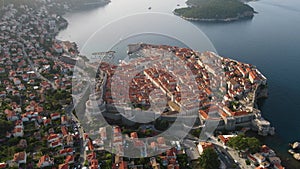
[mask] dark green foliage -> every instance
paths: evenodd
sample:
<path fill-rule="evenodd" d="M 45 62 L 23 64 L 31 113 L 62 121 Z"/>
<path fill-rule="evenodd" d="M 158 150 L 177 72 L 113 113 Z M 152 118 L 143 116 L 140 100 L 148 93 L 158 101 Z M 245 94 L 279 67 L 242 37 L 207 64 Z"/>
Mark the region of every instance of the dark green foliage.
<path fill-rule="evenodd" d="M 248 5 L 243 3 L 238 0 L 188 0 L 187 5 L 188 3 L 189 7 L 177 9 L 176 8 L 174 12 L 177 14 L 187 18 L 208 19 L 214 19 L 219 20 L 244 16 L 245 17 L 252 17 L 254 12 L 254 9 Z"/>
<path fill-rule="evenodd" d="M 214 149 L 212 148 L 207 148 L 209 149 L 205 149 L 199 159 L 200 165 L 202 169 L 215 169 L 219 168 L 220 164 L 220 162 L 218 158 L 218 156 Z"/>
<path fill-rule="evenodd" d="M 246 165 L 250 165 L 252 163 L 248 160 L 249 159 L 245 160 Z"/>
<path fill-rule="evenodd" d="M 57 90 L 51 91 L 47 91 L 45 94 L 46 101 L 45 102 L 44 108 L 47 110 L 49 110 L 60 111 L 62 107 L 62 104 L 70 104 L 71 100 L 72 97 L 70 92 L 63 90 L 59 89 Z"/>
<path fill-rule="evenodd" d="M 251 153 L 254 153 L 259 151 L 260 149 L 260 142 L 257 138 L 253 137 L 246 137 L 243 135 L 239 135 L 236 137 L 231 138 L 228 142 L 228 146 L 229 146 L 237 150 L 247 150 Z"/>
<path fill-rule="evenodd" d="M 187 154 L 178 154 L 177 156 L 177 160 L 180 166 L 185 166 L 187 168 L 191 168 L 187 166 L 188 162 L 188 158 Z"/>
<path fill-rule="evenodd" d="M 154 124 L 155 128 L 158 130 L 164 131 L 164 130 L 168 129 L 169 125 L 168 121 L 160 119 L 157 119 Z"/>
<path fill-rule="evenodd" d="M 190 134 L 194 136 L 195 137 L 199 137 L 201 132 L 201 128 L 197 129 L 195 129 L 190 131 Z"/>
<path fill-rule="evenodd" d="M 6 131 L 10 131 L 9 132 L 14 128 L 14 124 L 12 122 L 0 119 L 0 130 L 1 128 L 0 132 L 0 136 L 3 138 L 6 134 Z"/>

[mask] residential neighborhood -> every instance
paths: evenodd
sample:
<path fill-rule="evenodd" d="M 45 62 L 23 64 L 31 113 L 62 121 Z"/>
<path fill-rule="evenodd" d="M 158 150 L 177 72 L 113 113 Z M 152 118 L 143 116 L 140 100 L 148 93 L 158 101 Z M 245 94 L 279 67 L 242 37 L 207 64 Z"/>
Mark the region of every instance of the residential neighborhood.
<path fill-rule="evenodd" d="M 1 132 L 2 138 L 0 142 L 2 151 L 0 159 L 2 168 L 10 167 L 25 168 L 41 168 L 58 166 L 70 168 L 79 165 L 78 161 L 81 144 L 78 132 L 74 130 L 77 125 L 68 114 L 65 109 L 72 101 L 71 93 L 73 64 L 67 63 L 62 57 L 69 57 L 69 60 L 75 59 L 76 51 L 76 46 L 74 43 L 58 41 L 54 38 L 58 31 L 67 25 L 67 22 L 54 13 L 48 13 L 47 7 L 43 6 L 38 10 L 32 8 L 26 5 L 16 6 L 11 4 L 2 7 L 1 11 L 5 12 L 1 19 L 0 25 L 1 67 L 0 71 L 1 81 L 1 121 L 6 125 Z"/>

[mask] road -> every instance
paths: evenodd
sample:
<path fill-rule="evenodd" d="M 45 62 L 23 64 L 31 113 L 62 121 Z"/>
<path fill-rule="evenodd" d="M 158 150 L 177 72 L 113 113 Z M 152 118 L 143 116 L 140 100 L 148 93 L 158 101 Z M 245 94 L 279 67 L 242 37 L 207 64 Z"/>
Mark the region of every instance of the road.
<path fill-rule="evenodd" d="M 239 157 L 237 151 L 233 150 L 230 148 L 226 151 L 238 162 L 241 169 L 253 169 L 253 166 L 249 165 L 246 165 L 245 159 Z"/>
<path fill-rule="evenodd" d="M 86 140 L 85 139 L 84 135 L 84 131 L 83 127 L 81 127 L 80 123 L 79 119 L 75 116 L 76 115 L 72 113 L 76 106 L 75 107 L 73 103 L 72 104 L 68 106 L 65 108 L 66 114 L 68 114 L 76 124 L 77 125 L 78 129 L 79 134 L 81 139 L 80 144 L 81 144 L 80 147 L 80 157 L 81 161 L 80 161 L 82 166 L 83 166 L 85 161 L 86 161 L 86 153 L 84 144 Z M 79 126 L 80 124 L 80 127 L 78 127 Z"/>
<path fill-rule="evenodd" d="M 218 155 L 221 161 L 225 164 L 226 168 L 227 169 L 240 169 L 239 165 L 237 164 L 236 163 L 234 159 L 232 157 L 227 151 L 227 150 L 224 149 L 223 146 L 215 145 L 215 148 Z"/>
<path fill-rule="evenodd" d="M 79 127 L 78 129 L 80 137 L 82 141 L 81 140 L 80 153 L 80 159 L 82 159 L 81 164 L 83 167 L 86 160 L 86 156 L 85 145 L 84 145 L 86 140 L 84 136 L 84 131 L 82 127 Z M 72 113 L 71 112 L 72 116 L 72 119 L 78 124 L 80 124 L 80 122 L 76 116 Z"/>
<path fill-rule="evenodd" d="M 215 145 L 216 149 L 217 152 L 219 156 L 222 161 L 226 166 L 226 168 L 230 169 L 233 168 L 240 169 L 241 167 L 240 165 L 236 163 L 236 157 L 231 155 L 228 151 L 230 148 L 226 147 L 226 149 L 224 148 L 225 146 L 217 140 L 217 138 L 213 136 L 211 136 L 209 140 L 209 142 L 213 143 Z M 239 167 L 235 167 L 234 167 L 233 163 L 234 164 L 237 164 L 235 165 Z M 244 161 L 243 163 L 245 163 Z"/>

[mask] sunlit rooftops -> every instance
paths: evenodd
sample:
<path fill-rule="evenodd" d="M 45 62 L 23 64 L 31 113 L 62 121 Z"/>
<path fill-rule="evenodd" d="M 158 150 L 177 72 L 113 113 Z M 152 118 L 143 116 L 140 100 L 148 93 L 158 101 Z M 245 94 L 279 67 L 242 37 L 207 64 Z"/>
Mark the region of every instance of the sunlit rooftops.
<path fill-rule="evenodd" d="M 107 88 L 110 89 L 112 78 L 116 85 L 124 85 L 124 79 L 131 78 L 129 90 L 129 98 L 132 103 L 141 104 L 150 104 L 149 94 L 152 94 L 151 100 L 158 97 L 152 97 L 159 93 L 152 93 L 153 89 L 158 89 L 162 91 L 158 98 L 162 98 L 166 96 L 180 106 L 184 106 L 189 108 L 202 107 L 211 101 L 207 98 L 213 99 L 217 99 L 214 95 L 215 89 L 225 93 L 227 97 L 222 97 L 225 103 L 237 96 L 243 96 L 244 92 L 249 92 L 253 87 L 251 83 L 258 81 L 261 76 L 259 71 L 247 64 L 245 64 L 225 58 L 221 58 L 214 53 L 208 52 L 201 54 L 195 52 L 190 49 L 166 46 L 142 44 L 138 54 L 145 57 L 132 58 L 129 63 L 123 62 L 117 68 L 106 63 L 101 63 L 100 68 L 108 73 Z M 115 89 L 106 91 L 104 100 L 108 103 L 112 103 L 111 93 L 119 98 L 118 103 L 128 100 L 127 96 L 123 96 L 122 93 L 127 93 L 124 88 L 120 87 Z M 221 117 L 234 116 L 241 116 L 249 114 L 243 111 L 229 112 L 221 107 L 218 111 Z M 185 62 L 185 66 L 175 67 L 173 63 L 175 59 L 179 59 Z M 136 70 L 138 68 L 143 70 L 133 78 L 128 75 Z M 110 77 L 116 70 L 120 72 L 119 79 L 116 77 Z M 221 81 L 225 81 L 224 86 L 220 86 Z M 165 56 L 169 55 L 173 57 L 179 57 L 174 59 Z M 228 84 L 229 91 L 226 87 L 226 82 L 230 82 Z M 248 78 L 249 71 L 252 75 Z M 188 74 L 189 70 L 193 74 Z M 144 66 L 140 64 L 145 63 Z M 193 103 L 198 102 L 197 105 Z"/>

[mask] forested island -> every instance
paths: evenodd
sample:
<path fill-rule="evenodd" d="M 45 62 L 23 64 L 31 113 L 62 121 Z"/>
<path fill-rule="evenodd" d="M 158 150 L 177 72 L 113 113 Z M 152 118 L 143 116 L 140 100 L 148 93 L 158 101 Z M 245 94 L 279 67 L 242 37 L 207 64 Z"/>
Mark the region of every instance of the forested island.
<path fill-rule="evenodd" d="M 187 7 L 176 9 L 174 10 L 174 14 L 180 16 L 185 19 L 189 20 L 204 21 L 222 21 L 226 22 L 231 21 L 235 21 L 235 20 L 251 18 L 253 17 L 255 12 L 253 8 L 247 4 L 239 0 L 189 0 L 185 3 L 189 6 Z"/>

